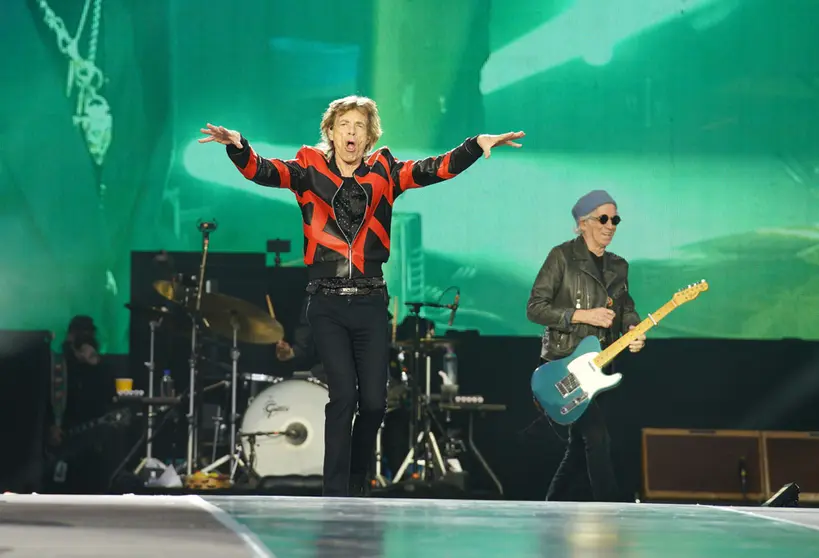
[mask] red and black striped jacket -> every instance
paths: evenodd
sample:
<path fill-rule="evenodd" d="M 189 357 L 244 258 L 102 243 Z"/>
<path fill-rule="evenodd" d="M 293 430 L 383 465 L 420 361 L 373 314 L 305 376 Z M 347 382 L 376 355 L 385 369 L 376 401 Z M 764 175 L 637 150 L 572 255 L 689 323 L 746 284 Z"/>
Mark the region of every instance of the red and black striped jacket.
<path fill-rule="evenodd" d="M 398 161 L 386 147 L 380 148 L 365 159 L 355 172 L 354 177 L 367 195 L 367 206 L 362 224 L 357 235 L 348 243 L 336 221 L 333 203 L 334 195 L 343 182 L 334 160 L 328 161 L 319 149 L 303 145 L 293 160 L 265 159 L 258 155 L 243 137 L 241 150 L 232 145 L 227 146 L 228 155 L 244 177 L 260 185 L 288 188 L 295 194 L 303 216 L 304 246 L 304 262 L 309 268 L 310 279 L 325 277 L 377 277 L 382 275 L 382 265 L 389 259 L 391 218 L 395 199 L 408 189 L 422 187 L 453 178 L 477 161 L 483 153 L 474 136 L 446 154 L 417 161 Z"/>

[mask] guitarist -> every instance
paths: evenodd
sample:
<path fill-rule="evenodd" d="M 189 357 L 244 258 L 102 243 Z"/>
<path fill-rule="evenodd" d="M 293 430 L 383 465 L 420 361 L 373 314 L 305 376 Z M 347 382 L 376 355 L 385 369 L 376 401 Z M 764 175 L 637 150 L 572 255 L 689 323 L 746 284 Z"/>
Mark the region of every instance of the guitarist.
<path fill-rule="evenodd" d="M 542 339 L 541 363 L 566 357 L 571 354 L 583 338 L 592 335 L 598 337 L 603 348 L 640 323 L 633 300 L 628 291 L 628 264 L 625 259 L 607 251 L 621 221 L 616 203 L 608 193 L 602 190 L 594 190 L 581 197 L 573 207 L 572 214 L 576 224 L 577 237 L 552 248 L 536 277 L 527 306 L 527 319 L 545 327 Z M 549 486 L 546 500 L 565 500 L 576 483 L 587 477 L 595 501 L 618 501 L 619 495 L 610 454 L 610 440 L 602 412 L 595 400 L 580 418 L 569 426 L 568 446 L 563 459 Z M 646 336 L 641 336 L 629 345 L 631 353 L 643 349 Z"/>
<path fill-rule="evenodd" d="M 112 398 L 115 394 L 115 383 L 99 352 L 99 342 L 96 336 L 96 327 L 91 316 L 76 316 L 71 320 L 62 348 L 62 364 L 65 376 L 64 387 L 52 384 L 51 389 L 63 392 L 55 400 L 53 394 L 48 406 L 49 431 L 48 435 L 49 451 L 60 458 L 64 445 L 63 432 L 101 417 L 110 410 Z M 66 457 L 65 462 L 67 466 L 65 470 L 46 470 L 46 481 L 50 490 L 60 493 L 99 493 L 107 490 L 109 457 L 103 449 L 92 445 Z"/>

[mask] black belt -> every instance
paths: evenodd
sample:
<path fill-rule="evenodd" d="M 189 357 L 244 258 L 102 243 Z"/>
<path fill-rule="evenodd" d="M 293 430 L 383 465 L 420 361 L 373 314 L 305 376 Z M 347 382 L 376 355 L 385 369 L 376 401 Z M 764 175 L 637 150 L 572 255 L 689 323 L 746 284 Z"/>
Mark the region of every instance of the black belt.
<path fill-rule="evenodd" d="M 309 282 L 306 289 L 309 294 L 314 294 L 319 293 L 327 295 L 336 295 L 347 296 L 366 295 L 381 291 L 387 286 L 383 278 L 362 278 L 358 279 L 345 280 L 341 282 L 337 281 L 317 279 Z"/>

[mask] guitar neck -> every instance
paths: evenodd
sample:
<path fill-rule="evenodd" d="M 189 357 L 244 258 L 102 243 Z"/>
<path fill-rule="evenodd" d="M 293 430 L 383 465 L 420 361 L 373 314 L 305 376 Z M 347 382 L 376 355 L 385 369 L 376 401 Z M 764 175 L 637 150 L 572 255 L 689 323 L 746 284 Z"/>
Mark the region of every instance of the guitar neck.
<path fill-rule="evenodd" d="M 655 326 L 672 311 L 678 307 L 678 304 L 672 299 L 657 310 L 656 312 L 652 313 L 632 330 L 626 333 L 598 354 L 593 360 L 594 364 L 600 368 L 611 362 L 617 355 L 628 347 L 631 342 L 641 335 L 645 333 Z"/>

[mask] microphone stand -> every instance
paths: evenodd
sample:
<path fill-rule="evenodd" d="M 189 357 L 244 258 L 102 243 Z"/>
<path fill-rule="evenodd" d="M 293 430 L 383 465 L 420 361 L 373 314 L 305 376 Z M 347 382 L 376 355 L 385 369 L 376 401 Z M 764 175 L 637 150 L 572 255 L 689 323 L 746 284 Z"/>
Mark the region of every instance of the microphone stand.
<path fill-rule="evenodd" d="M 163 319 L 161 316 L 158 320 L 153 319 L 149 322 L 150 330 L 150 338 L 149 361 L 145 364 L 148 370 L 149 377 L 148 382 L 148 397 L 153 399 L 154 395 L 155 365 L 155 342 L 156 330 L 161 324 Z M 146 460 L 152 459 L 153 441 L 154 413 L 154 409 L 153 405 L 149 405 L 147 410 L 148 414 L 147 425 L 147 437 L 148 441 L 146 445 Z"/>
<path fill-rule="evenodd" d="M 738 470 L 738 474 L 739 472 L 741 490 L 743 501 L 747 501 L 747 471 L 746 462 L 744 457 L 739 459 Z"/>
<path fill-rule="evenodd" d="M 188 476 L 192 475 L 194 466 L 194 445 L 197 431 L 195 417 L 195 385 L 197 374 L 198 355 L 197 350 L 197 331 L 201 318 L 200 314 L 201 302 L 209 244 L 209 235 L 216 230 L 218 225 L 215 220 L 209 222 L 200 220 L 196 225 L 202 236 L 202 257 L 199 269 L 198 284 L 195 295 L 195 303 L 192 315 L 191 344 L 189 379 L 190 384 L 189 388 L 190 392 L 188 410 L 188 434 L 186 472 Z"/>

